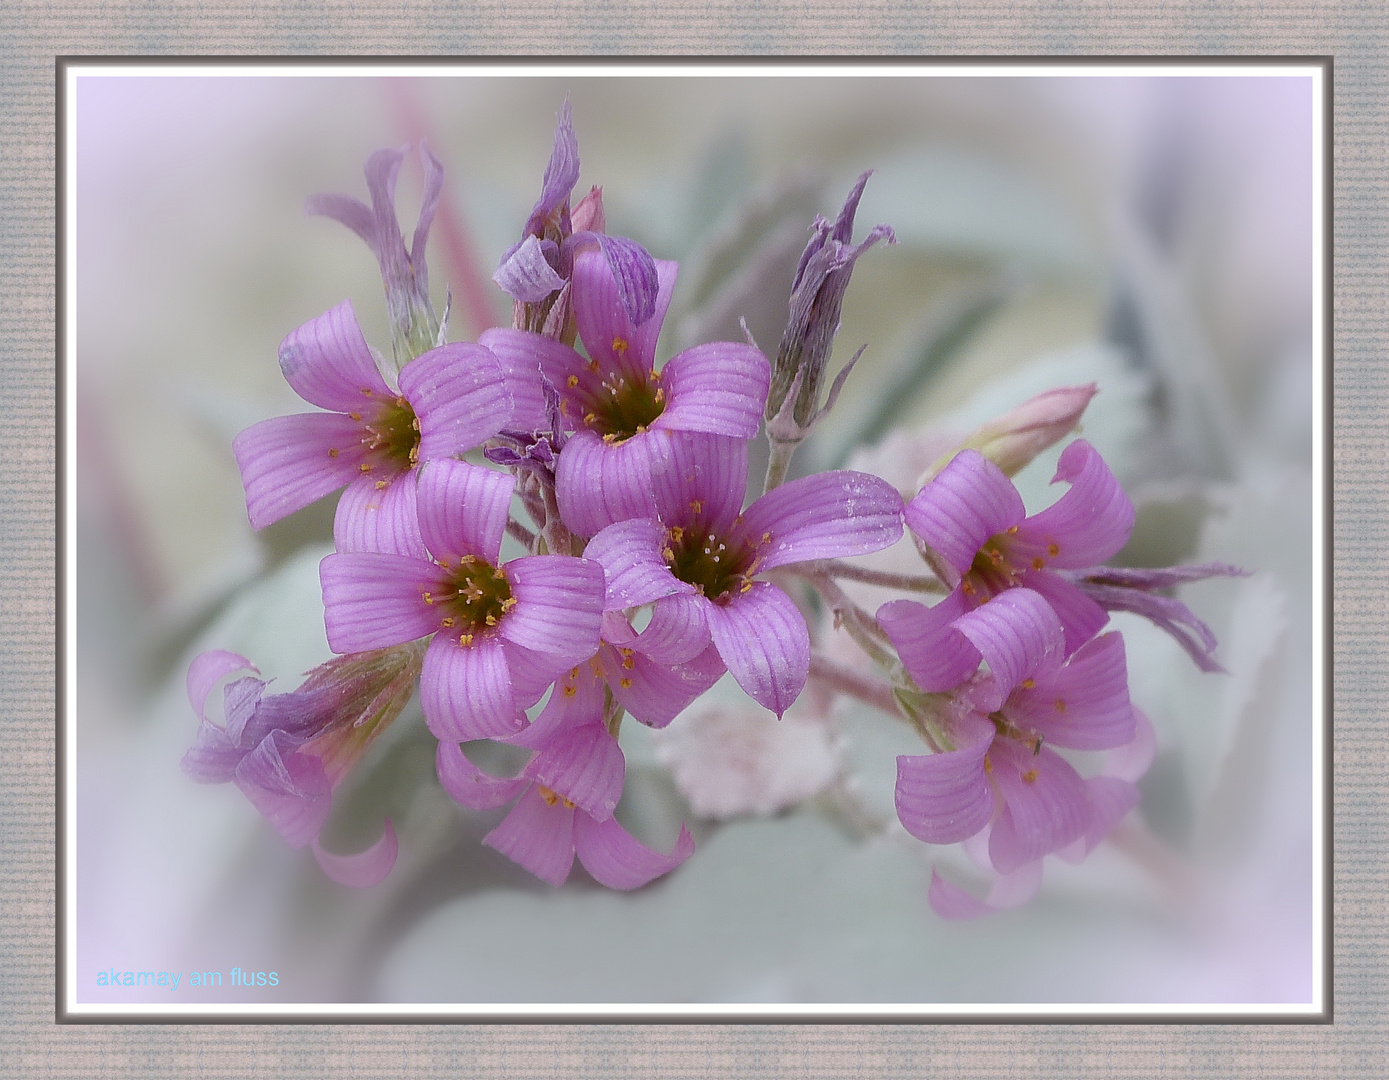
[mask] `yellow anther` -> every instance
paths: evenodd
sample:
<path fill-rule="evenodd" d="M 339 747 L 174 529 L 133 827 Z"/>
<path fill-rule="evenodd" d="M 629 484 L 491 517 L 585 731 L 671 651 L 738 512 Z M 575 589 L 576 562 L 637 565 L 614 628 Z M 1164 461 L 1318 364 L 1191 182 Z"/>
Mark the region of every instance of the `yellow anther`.
<path fill-rule="evenodd" d="M 1066 711 L 1067 706 L 1064 699 L 1058 698 L 1054 704 L 1055 711 L 1062 712 Z"/>
<path fill-rule="evenodd" d="M 669 547 L 665 547 L 662 552 L 663 559 L 667 562 L 672 562 L 675 557 L 673 550 Z"/>
<path fill-rule="evenodd" d="M 605 444 L 610 445 L 614 444 L 617 439 L 617 433 L 609 433 L 602 436 L 602 440 Z"/>
<path fill-rule="evenodd" d="M 769 530 L 762 534 L 761 543 L 766 544 L 770 543 L 772 539 L 772 535 Z"/>
<path fill-rule="evenodd" d="M 1018 531 L 1019 526 L 1013 525 L 1006 530 L 1009 535 L 1015 535 Z"/>
<path fill-rule="evenodd" d="M 634 659 L 629 655 L 622 660 L 622 668 L 629 670 L 634 669 L 635 665 Z"/>
<path fill-rule="evenodd" d="M 331 458 L 336 458 L 339 454 L 339 450 L 336 448 L 330 448 L 328 451 L 328 456 Z"/>
<path fill-rule="evenodd" d="M 695 500 L 691 500 L 689 504 L 691 511 L 697 514 L 702 512 L 702 501 L 697 499 Z"/>
<path fill-rule="evenodd" d="M 1035 783 L 1039 775 L 1037 769 L 1032 769 L 1022 774 L 1023 781 L 1028 784 Z"/>
<path fill-rule="evenodd" d="M 1034 679 L 1030 677 L 1024 679 L 1020 685 L 1024 689 L 1030 690 L 1034 688 L 1036 684 Z"/>
<path fill-rule="evenodd" d="M 412 421 L 412 429 L 417 432 L 421 431 L 421 426 L 419 418 L 415 417 Z"/>
<path fill-rule="evenodd" d="M 433 605 L 434 601 L 430 592 L 427 591 L 422 593 L 422 597 L 425 603 Z"/>
<path fill-rule="evenodd" d="M 537 789 L 543 801 L 549 806 L 555 806 L 559 800 L 559 796 L 554 792 L 548 788 L 541 785 L 537 785 Z"/>
<path fill-rule="evenodd" d="M 600 369 L 600 366 L 597 360 L 590 359 L 587 366 L 590 372 L 594 373 L 598 373 Z"/>
<path fill-rule="evenodd" d="M 369 388 L 362 388 L 361 393 L 368 397 L 372 397 L 373 393 L 372 389 L 368 387 Z"/>
<path fill-rule="evenodd" d="M 654 396 L 654 403 L 663 403 L 665 395 L 663 387 L 658 387 Z"/>
<path fill-rule="evenodd" d="M 445 628 L 452 627 L 456 621 L 454 617 L 446 617 L 441 620 L 441 626 Z"/>
<path fill-rule="evenodd" d="M 559 403 L 559 409 L 562 415 L 568 416 L 568 403 L 567 399 L 561 399 Z"/>
<path fill-rule="evenodd" d="M 976 589 L 972 582 L 966 579 L 961 582 L 962 591 L 967 595 L 971 596 L 975 595 Z"/>
<path fill-rule="evenodd" d="M 576 695 L 577 691 L 576 687 L 571 683 L 566 683 L 563 688 L 563 695 L 566 697 L 573 697 Z"/>
<path fill-rule="evenodd" d="M 1044 565 L 1044 561 L 1040 556 L 1036 556 L 1032 560 L 1031 564 L 1033 569 L 1039 571 L 1043 569 Z"/>
<path fill-rule="evenodd" d="M 620 686 L 625 689 L 632 687 L 632 679 L 627 677 L 622 677 L 620 680 Z"/>
<path fill-rule="evenodd" d="M 752 580 L 745 580 L 740 589 L 740 593 L 744 594 L 752 590 L 753 584 Z"/>
<path fill-rule="evenodd" d="M 584 416 L 583 421 L 586 426 L 591 426 L 595 423 L 597 418 L 595 413 L 589 412 Z"/>
<path fill-rule="evenodd" d="M 574 388 L 578 386 L 579 382 L 578 376 L 571 374 L 566 381 L 569 388 Z"/>
<path fill-rule="evenodd" d="M 624 356 L 629 346 L 628 340 L 616 335 L 612 340 L 611 345 L 612 349 L 619 357 Z"/>
<path fill-rule="evenodd" d="M 993 770 L 991 759 L 986 754 L 983 760 L 983 767 L 986 774 L 991 774 Z"/>
<path fill-rule="evenodd" d="M 359 423 L 362 419 L 362 415 L 357 412 L 353 412 L 349 414 L 351 419 Z"/>
<path fill-rule="evenodd" d="M 471 646 L 473 639 L 473 634 L 469 633 L 460 634 L 459 645 L 465 647 Z"/>
<path fill-rule="evenodd" d="M 570 670 L 569 677 L 571 679 L 577 679 L 580 669 L 577 665 Z"/>
<path fill-rule="evenodd" d="M 1048 553 L 1053 559 L 1060 554 L 1060 548 L 1058 544 L 1053 542 L 1048 545 Z"/>
<path fill-rule="evenodd" d="M 388 487 L 388 482 L 383 480 L 379 480 L 375 482 L 375 486 L 376 490 L 383 490 Z"/>
<path fill-rule="evenodd" d="M 682 540 L 684 533 L 683 527 L 677 525 L 671 527 L 670 532 L 671 539 L 676 542 L 678 542 Z"/>
<path fill-rule="evenodd" d="M 359 471 L 364 474 L 370 472 L 372 468 L 371 464 L 367 463 L 363 463 L 359 465 Z"/>
<path fill-rule="evenodd" d="M 495 615 L 489 613 L 486 617 L 485 621 L 486 625 L 491 626 L 497 625 L 498 621 Z"/>

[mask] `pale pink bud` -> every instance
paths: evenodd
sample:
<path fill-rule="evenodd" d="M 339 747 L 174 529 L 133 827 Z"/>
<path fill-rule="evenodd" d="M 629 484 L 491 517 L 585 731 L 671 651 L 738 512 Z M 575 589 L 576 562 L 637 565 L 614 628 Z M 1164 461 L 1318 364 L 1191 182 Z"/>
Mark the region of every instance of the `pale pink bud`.
<path fill-rule="evenodd" d="M 936 461 L 921 478 L 918 488 L 930 480 L 961 450 L 972 449 L 979 451 L 1009 476 L 1015 475 L 1044 451 L 1076 430 L 1083 413 L 1098 389 L 1096 383 L 1083 386 L 1055 388 L 1034 396 L 1006 413 L 987 422 L 976 429 L 956 448 Z"/>
<path fill-rule="evenodd" d="M 604 234 L 606 222 L 601 186 L 593 186 L 590 191 L 574 208 L 570 214 L 573 232 L 589 231 Z"/>

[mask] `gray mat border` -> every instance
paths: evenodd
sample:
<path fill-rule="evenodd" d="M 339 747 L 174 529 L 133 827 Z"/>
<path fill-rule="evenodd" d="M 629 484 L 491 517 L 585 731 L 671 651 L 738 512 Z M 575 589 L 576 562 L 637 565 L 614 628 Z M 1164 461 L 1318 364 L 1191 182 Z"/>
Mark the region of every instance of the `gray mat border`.
<path fill-rule="evenodd" d="M 8 729 L 0 764 L 0 807 L 7 825 L 0 840 L 0 950 L 5 1076 L 555 1076 L 908 1076 L 1383 1076 L 1385 877 L 1383 870 L 1386 756 L 1383 745 L 1384 480 L 1385 214 L 1385 15 L 1368 4 L 1347 5 L 1329 20 L 1280 4 L 1168 5 L 1159 19 L 1134 6 L 1086 3 L 1065 20 L 1032 5 L 998 6 L 967 16 L 955 5 L 859 6 L 853 15 L 801 5 L 768 5 L 753 13 L 724 3 L 689 9 L 581 4 L 369 9 L 358 5 L 305 13 L 247 7 L 217 13 L 173 8 L 158 16 L 123 4 L 63 10 L 27 2 L 0 17 L 9 59 L 0 77 L 6 109 L 0 120 L 0 339 L 5 345 L 2 541 L 6 588 L 0 595 L 0 638 L 6 663 L 0 710 Z M 1191 52 L 1336 56 L 1336 334 L 1334 462 L 1338 515 L 1335 523 L 1337 744 L 1336 1025 L 1318 1028 L 1218 1027 L 951 1027 L 217 1028 L 60 1028 L 52 1026 L 53 650 L 53 57 L 59 53 L 225 49 L 241 51 L 529 50 L 776 51 L 877 47 L 899 52 Z"/>

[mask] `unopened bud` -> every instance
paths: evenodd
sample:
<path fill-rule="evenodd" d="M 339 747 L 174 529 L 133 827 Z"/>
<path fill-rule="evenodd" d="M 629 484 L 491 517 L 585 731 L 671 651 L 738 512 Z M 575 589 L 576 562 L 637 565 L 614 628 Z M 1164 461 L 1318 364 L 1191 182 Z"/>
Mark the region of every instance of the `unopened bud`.
<path fill-rule="evenodd" d="M 936 461 L 919 479 L 918 488 L 934 477 L 961 449 L 976 449 L 1009 476 L 1013 476 L 1034 460 L 1038 455 L 1076 430 L 1083 412 L 1098 390 L 1097 383 L 1084 386 L 1055 388 L 1034 396 L 1008 412 L 981 425 L 956 447 Z"/>
<path fill-rule="evenodd" d="M 573 232 L 591 231 L 597 233 L 604 233 L 606 224 L 602 188 L 594 185 L 590 190 L 570 213 Z"/>
<path fill-rule="evenodd" d="M 880 240 L 895 244 L 896 238 L 890 226 L 879 224 L 857 245 L 850 243 L 856 209 L 871 171 L 862 173 L 833 223 L 818 215 L 812 227 L 813 235 L 801 257 L 793 283 L 788 321 L 775 360 L 765 416 L 770 421 L 778 416 L 799 372 L 800 380 L 792 416 L 804 434 L 815 421 L 823 376 L 839 326 L 843 299 L 857 257 Z"/>

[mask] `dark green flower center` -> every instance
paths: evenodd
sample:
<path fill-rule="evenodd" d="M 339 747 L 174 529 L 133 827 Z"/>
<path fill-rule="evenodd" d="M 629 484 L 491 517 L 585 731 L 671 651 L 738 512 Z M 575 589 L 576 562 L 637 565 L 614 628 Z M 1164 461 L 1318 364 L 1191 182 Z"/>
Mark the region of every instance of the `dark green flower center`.
<path fill-rule="evenodd" d="M 353 419 L 362 420 L 364 429 L 363 444 L 370 465 L 381 465 L 393 467 L 392 471 L 403 471 L 417 464 L 420 439 L 420 423 L 410 403 L 402 395 L 376 405 L 375 415 L 366 420 L 361 412 L 352 414 Z M 363 468 L 363 472 L 370 472 L 371 468 Z"/>
<path fill-rule="evenodd" d="M 456 568 L 442 562 L 441 566 L 449 572 L 446 589 L 439 593 L 427 592 L 423 594 L 426 603 L 439 607 L 441 632 L 449 636 L 456 635 L 460 645 L 470 645 L 475 634 L 484 632 L 498 625 L 503 617 L 516 604 L 504 571 L 472 555 L 464 556 Z"/>
<path fill-rule="evenodd" d="M 609 443 L 618 443 L 646 431 L 654 420 L 663 413 L 665 402 L 664 390 L 658 385 L 659 379 L 654 373 L 648 378 L 615 373 L 608 376 L 595 391 L 580 398 L 580 405 L 584 408 L 583 423 Z"/>
<path fill-rule="evenodd" d="M 749 559 L 745 545 L 730 547 L 726 541 L 712 533 L 675 526 L 670 529 L 663 554 L 667 565 L 678 580 L 695 586 L 701 594 L 711 600 L 725 599 L 749 590 L 759 561 L 755 558 Z"/>

